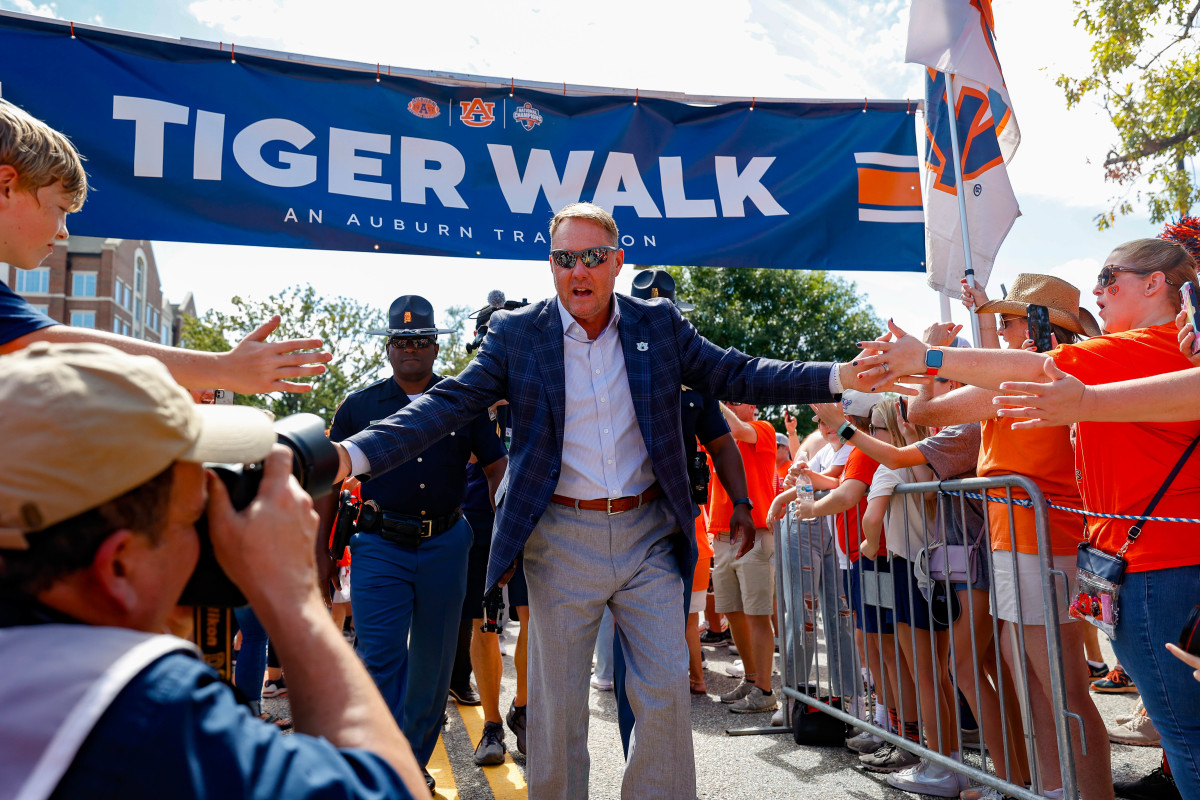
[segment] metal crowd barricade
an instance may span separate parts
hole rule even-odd
[[[1037,765],[1037,742],[1052,732],[1034,728],[1027,680],[1019,680],[1020,719],[1013,720],[1005,710],[1006,692],[1014,688],[1001,679],[996,681],[1006,775],[997,775],[989,766],[979,687],[985,679],[985,653],[978,652],[974,592],[966,591],[967,605],[959,610],[970,622],[972,682],[976,689],[975,714],[980,732],[980,759],[956,760],[924,744],[904,739],[902,727],[896,734],[874,723],[864,705],[863,663],[856,641],[852,614],[874,613],[878,622],[888,598],[883,591],[876,606],[861,605],[849,613],[841,603],[851,596],[846,571],[838,570],[838,586],[829,586],[828,560],[831,536],[836,537],[832,517],[796,520],[792,507],[776,529],[776,595],[783,690],[784,695],[975,781],[1024,800],[1041,800],[1043,786]],[[1065,605],[1067,578],[1052,562],[1047,503],[1037,486],[1027,476],[1011,476],[903,484],[895,488],[895,495],[938,493],[937,520],[928,519],[925,505],[919,502],[924,546],[946,541],[947,516],[957,504],[958,520],[966,520],[967,494],[1002,496],[1005,502],[981,503],[985,522],[981,550],[987,551],[990,514],[1007,514],[1010,531],[1013,525],[1013,487],[1025,491],[1035,520],[1050,678],[1050,694],[1064,799],[1078,798],[1070,725],[1072,721],[1087,754],[1081,718],[1067,708],[1057,610],[1060,603]],[[944,741],[938,697],[940,681],[949,680],[957,733],[949,737],[963,753],[961,717],[958,707],[959,674],[954,636],[950,634],[948,663],[933,676],[937,720],[928,728],[921,709],[920,676],[913,675],[918,731],[936,731],[937,738]],[[1010,780],[1013,753],[1009,749],[1011,727],[1020,724],[1032,787]],[[1015,551],[994,551],[982,567],[988,570],[991,607],[997,604],[993,558],[1010,558],[1016,583],[1017,618],[1023,621],[1019,573]],[[902,682],[898,682],[898,698],[890,697],[883,674],[874,676],[876,701],[903,710],[905,700]],[[994,643],[995,675],[1004,675],[998,620],[988,614]],[[909,627],[914,651],[918,636],[928,636],[936,665],[937,649],[934,632]],[[1026,654],[1025,622],[1016,623],[1016,654]],[[792,729],[792,703],[785,703],[785,732]],[[735,734],[777,732],[781,729],[755,728],[729,732]],[[902,669],[900,647],[894,647],[894,669]],[[947,596],[955,590],[946,576],[944,586]],[[1029,670],[1025,657],[1019,658],[1022,674]],[[908,503],[903,504],[905,523],[910,522]],[[968,548],[969,541],[946,546]],[[844,699],[840,708],[831,703],[838,697]],[[893,557],[889,551],[887,561],[890,570]],[[857,515],[857,507],[843,514]]]

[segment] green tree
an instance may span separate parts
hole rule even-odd
[[[344,297],[319,297],[311,285],[289,287],[261,302],[235,296],[232,301],[235,310],[229,314],[210,310],[201,317],[185,319],[182,331],[182,346],[193,349],[214,352],[226,351],[266,319],[277,313],[282,316],[281,325],[271,338],[280,339],[319,337],[334,357],[324,375],[298,381],[313,383],[313,391],[304,394],[282,393],[236,397],[236,402],[270,410],[277,418],[300,412],[315,413],[328,422],[346,395],[373,382],[387,363],[382,337],[367,335],[366,331],[385,327],[385,316],[382,310]]]
[[[475,353],[466,353],[466,345],[473,340],[475,328],[474,320],[467,319],[474,309],[461,305],[456,305],[447,309],[445,314],[448,319],[444,327],[454,332],[439,339],[440,351],[434,370],[443,376],[457,376],[472,359]]]
[[[723,347],[733,347],[748,354],[786,360],[823,361],[846,361],[859,354],[855,342],[878,337],[885,324],[859,294],[855,284],[819,271],[764,269],[732,269],[665,266],[676,280],[677,297],[697,305],[687,317],[707,339]],[[783,410],[779,407],[764,407],[761,414],[783,432]],[[801,421],[798,430],[801,435],[815,427],[805,409],[793,410]]]
[[[1193,35],[1200,3],[1193,0],[1074,0],[1078,12],[1075,25],[1083,27],[1092,38],[1090,72],[1080,77],[1061,75],[1056,82],[1064,91],[1068,109],[1091,97],[1098,98],[1113,123],[1117,138],[1103,164],[1107,180],[1126,188],[1112,199],[1110,208],[1094,218],[1100,230],[1110,227],[1118,216],[1135,210],[1130,197],[1143,177],[1148,187],[1144,197],[1154,223],[1185,214],[1200,198],[1195,175],[1187,165],[1200,148],[1200,47]]]

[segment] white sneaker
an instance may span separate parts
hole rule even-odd
[[[760,713],[777,709],[777,694],[773,692],[770,696],[765,695],[759,687],[754,686],[745,697],[731,705],[729,710],[733,713]]]
[[[1107,731],[1110,741],[1114,743],[1135,746],[1160,746],[1160,736],[1150,718],[1143,712],[1137,715],[1122,725],[1108,727]]]
[[[784,709],[782,706],[776,710],[771,719],[770,725],[774,727],[780,727],[785,726]]]
[[[745,672],[743,660],[739,659],[726,667],[726,674],[732,677],[745,677]]]
[[[950,798],[958,798],[961,792],[968,788],[969,784],[965,776],[947,769],[935,766],[922,759],[919,765],[887,775],[887,784],[902,790],[927,795]]]
[[[884,741],[868,731],[862,731],[857,734],[847,739],[844,745],[850,750],[860,754],[871,753],[875,752]]]
[[[1121,726],[1126,724],[1142,713],[1144,707],[1140,695],[1131,713],[1129,714],[1120,714],[1114,717],[1114,725]]]
[[[600,691],[612,691],[614,685],[612,680],[593,676],[590,681],[592,687]]]

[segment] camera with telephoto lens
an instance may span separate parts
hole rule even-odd
[[[313,498],[322,497],[331,491],[339,466],[337,450],[325,435],[325,423],[317,414],[299,413],[280,419],[274,425],[278,442],[288,447],[292,454],[292,472],[302,488]],[[178,603],[184,605],[217,608],[231,608],[246,605],[246,598],[226,575],[216,560],[208,530],[207,514],[195,524],[200,541],[200,556],[196,567]],[[263,472],[263,462],[248,464],[207,464],[220,478],[228,491],[234,509],[239,511],[247,507],[257,495]]]
[[[471,314],[468,318],[476,320],[475,338],[466,345],[466,352],[470,353],[479,348],[485,339],[492,314],[497,311],[504,310],[514,310],[528,305],[528,301],[525,297],[520,302],[506,300],[505,295],[501,290],[492,290],[487,297],[488,305]]]

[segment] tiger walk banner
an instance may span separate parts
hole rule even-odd
[[[0,76],[1,96],[67,134],[84,155],[93,192],[70,226],[75,234],[120,238],[506,259],[545,259],[548,221],[555,210],[573,201],[592,201],[613,211],[630,263],[923,272],[923,222],[914,118],[918,103],[905,101],[776,101],[686,102],[619,90],[606,94],[554,91],[551,84],[440,82],[390,74],[387,68],[140,35],[0,12],[0,44],[8,65]]]

